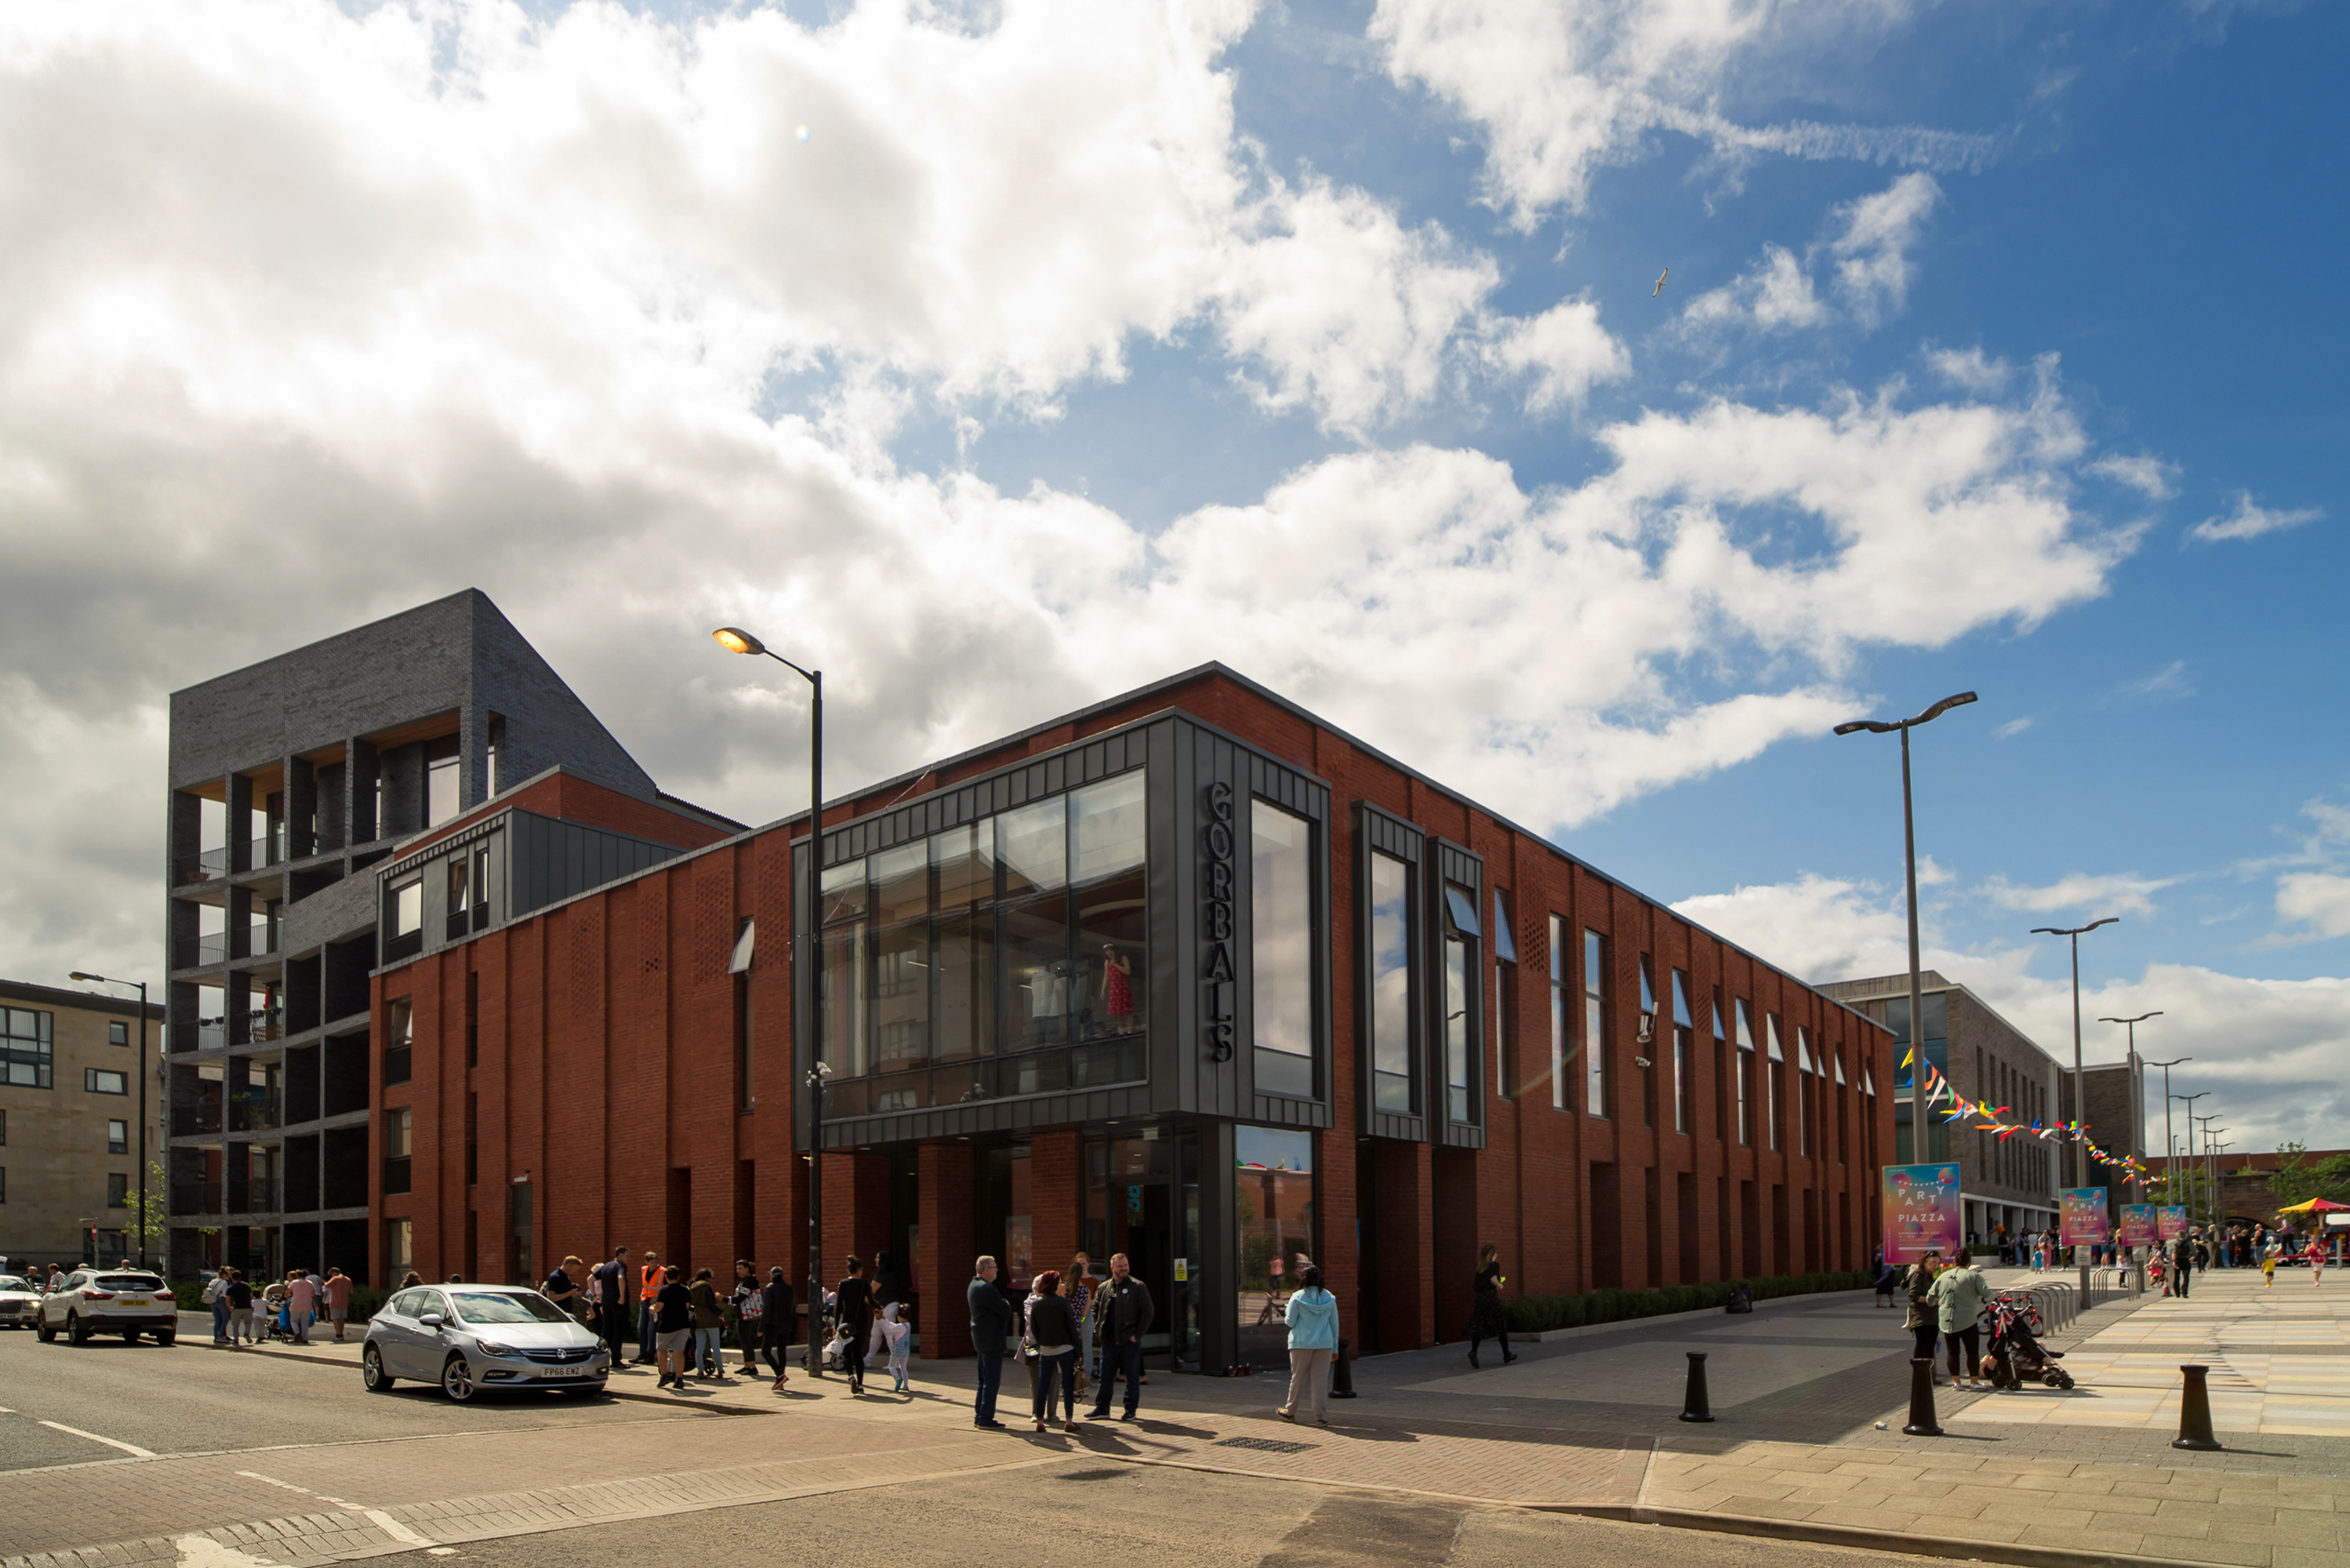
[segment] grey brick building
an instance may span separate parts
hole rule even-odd
[[[359,1278],[369,1274],[367,1221],[371,1149],[369,1107],[380,1099],[380,1055],[369,1040],[369,976],[380,962],[375,877],[359,874],[397,854],[400,844],[556,770],[728,830],[739,826],[662,795],[643,770],[484,594],[469,589],[172,693],[171,700],[165,928],[168,1028],[163,1091],[172,1272],[228,1262],[258,1273],[332,1262]]]
[[[1962,985],[1931,970],[1922,971],[1922,1043],[1926,1057],[1969,1099],[2012,1108],[2007,1120],[2050,1122],[2059,1119],[2060,1085],[2070,1082],[2066,1067]],[[1988,1241],[2001,1225],[2012,1234],[2047,1229],[2056,1220],[2056,1189],[2064,1184],[2060,1144],[2021,1135],[2004,1139],[1944,1120],[1941,1107],[1928,1109],[1922,1147],[1912,1125],[1910,1102],[1897,1102],[1895,1164],[1955,1159],[1960,1165],[1966,1231],[1971,1240]],[[1904,973],[1820,984],[1816,989],[1887,1025],[1897,1036],[1896,1062],[1909,1050],[1908,976]]]

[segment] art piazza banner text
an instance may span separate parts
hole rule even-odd
[[[2187,1207],[2182,1206],[2162,1206],[2159,1210],[2159,1238],[2166,1241],[2180,1238],[2186,1235],[2189,1228]]]
[[[2060,1189],[2060,1239],[2063,1245],[2103,1245],[2110,1240],[2107,1215],[2107,1189],[2098,1187]]]
[[[2125,1204],[2119,1209],[2119,1228],[2116,1240],[2123,1247],[2153,1246],[2158,1243],[2158,1206],[2149,1204]]]
[[[1885,1167],[1882,1170],[1883,1244],[1887,1263],[1914,1262],[1930,1250],[1949,1257],[1963,1243],[1960,1167],[1951,1161],[1934,1164]]]

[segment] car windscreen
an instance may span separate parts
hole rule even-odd
[[[0,1292],[30,1292],[33,1288],[26,1279],[12,1275],[0,1275]]]
[[[458,1316],[470,1324],[502,1324],[540,1323],[567,1323],[574,1320],[536,1293],[453,1292],[449,1293]]]
[[[99,1276],[94,1282],[98,1288],[113,1291],[158,1292],[163,1288],[161,1280],[151,1276],[126,1274]]]

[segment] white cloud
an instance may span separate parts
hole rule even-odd
[[[2092,948],[2085,942],[2081,1005],[2085,1060],[2093,1064],[2121,1060],[2126,1037],[2121,1028],[2095,1021],[2161,1010],[2165,1016],[2137,1027],[2140,1054],[2156,1058],[2194,1057],[2170,1075],[2173,1093],[2212,1092],[2199,1108],[2223,1114],[2231,1148],[2264,1152],[2291,1138],[2324,1147],[2338,1147],[2350,1098],[2338,1067],[2350,1047],[2350,979],[2267,980],[2229,974],[2200,966],[2149,962],[2135,980],[2099,980]],[[1812,981],[1904,973],[1908,964],[1901,890],[1806,875],[1797,880],[1683,899],[1674,909]],[[2064,1066],[2071,1062],[2072,992],[2061,946],[1955,946],[1937,931],[1929,904],[1923,963],[1972,990]],[[2159,1150],[2163,1137],[2158,1074],[2149,1075],[2147,1146]]]
[[[2303,872],[2279,876],[2274,903],[2278,920],[2303,926],[2305,938],[2329,938],[2350,933],[2350,876],[2326,872]]]
[[[1531,375],[1533,383],[1524,399],[1528,410],[1539,414],[1565,405],[1579,404],[1594,385],[1628,376],[1632,365],[1627,351],[1600,325],[1598,307],[1585,298],[1567,299],[1532,318],[1501,318],[1490,325],[1489,362],[1513,375]]]
[[[2021,886],[1996,877],[1983,886],[1984,896],[2002,909],[2042,913],[2074,909],[2096,917],[2113,914],[2145,916],[2156,912],[2151,895],[2181,881],[2181,877],[2150,878],[2129,874],[2097,875],[2073,873],[2046,887]]]
[[[1975,396],[1992,396],[2002,392],[2012,378],[2012,368],[2002,360],[1986,355],[1980,348],[1964,350],[1945,349],[1930,351],[1926,358],[1937,374],[1948,382]]]
[[[2035,721],[2032,716],[2025,716],[2005,722],[1992,731],[1993,739],[2005,740],[2021,734],[2032,728]]]
[[[2162,669],[2147,676],[2122,683],[2118,690],[2121,694],[2134,698],[2184,698],[2195,695],[2194,688],[2186,680],[2187,662],[2183,659],[2173,661]]]
[[[1801,262],[1782,245],[1766,245],[1763,264],[1725,286],[1696,296],[1681,313],[1683,326],[1696,331],[1733,325],[1748,325],[1765,332],[1811,327],[1825,322],[1830,315]]]
[[[1264,202],[1253,242],[1232,248],[1220,271],[1217,313],[1222,335],[1232,352],[1259,361],[1267,376],[1242,378],[1264,407],[1279,410],[1309,403],[1335,428],[1359,432],[1384,418],[1422,402],[1433,392],[1453,333],[1501,280],[1492,258],[1461,250],[1434,224],[1406,230],[1388,209],[1358,191],[1336,191],[1317,181],[1295,192],[1280,186]],[[1612,347],[1591,310],[1587,327],[1602,346]],[[1553,337],[1574,336],[1572,324]]]
[[[2088,471],[2139,492],[2149,499],[2158,501],[2170,499],[2176,493],[2172,481],[2178,466],[2147,455],[2108,454],[2087,465]]]
[[[1844,230],[1827,242],[1826,252],[1834,259],[1835,289],[1856,318],[1867,327],[1875,327],[1884,316],[1903,308],[1912,271],[1909,254],[1941,196],[1940,187],[1925,172],[1914,171],[1899,177],[1887,190],[1839,208]]]
[[[2255,504],[2248,492],[2240,493],[2233,513],[2209,518],[2189,529],[2189,539],[2204,543],[2251,539],[2296,527],[2323,517],[2323,509],[2314,507],[2287,510],[2269,510]]]
[[[1835,231],[1809,248],[1802,261],[1782,245],[1766,244],[1762,262],[1729,285],[1697,296],[1683,311],[1679,325],[1690,335],[1737,325],[1771,332],[1817,327],[1838,317],[1820,297],[1808,266],[1824,254],[1831,265],[1831,282],[1848,318],[1869,329],[1903,306],[1913,269],[1910,254],[1941,192],[1929,175],[1914,172],[1901,177],[1885,191],[1834,208],[1828,217]],[[1971,390],[1996,391],[1997,384],[1979,376],[1960,381]],[[1981,364],[1979,351],[1974,367],[1960,359],[1953,364],[1954,379]]]
[[[1855,160],[1933,168],[1981,167],[1992,151],[1990,140],[1921,128],[1799,124],[1777,127],[1739,126],[1717,111],[1723,91],[1742,68],[1758,68],[1806,45],[1854,36],[1899,21],[1910,8],[1899,0],[1845,0],[1805,8],[1730,0],[1654,5],[1632,0],[1380,0],[1368,29],[1397,81],[1421,85],[1480,127],[1488,150],[1484,178],[1489,198],[1528,229],[1550,208],[1578,209],[1597,168],[1631,159],[1648,132],[1663,128],[1693,137],[1721,152]]]

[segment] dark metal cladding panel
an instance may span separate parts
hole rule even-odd
[[[801,935],[808,931],[812,914],[806,895],[810,841],[805,838],[795,845],[790,855],[793,952],[791,971],[795,977],[793,1016],[793,1082],[795,1086],[806,1085],[816,1061],[814,1035],[814,989],[807,981],[810,966],[802,957],[806,946]],[[814,1116],[814,1096],[796,1092],[792,1096],[794,1149],[806,1150],[813,1147],[811,1126]]]
[[[1151,986],[1148,1060],[1154,1105],[1163,1101],[1170,1109],[1179,1098],[1174,1087],[1187,1070],[1187,1056],[1195,1047],[1199,1025],[1191,989],[1192,969],[1184,953],[1191,916],[1191,849],[1186,830],[1188,787],[1183,773],[1191,747],[1190,728],[1167,719],[1147,727],[1148,792],[1146,800],[1149,956]]]
[[[1484,1148],[1489,1080],[1485,1058],[1484,974],[1490,961],[1486,936],[1476,940],[1476,978],[1468,989],[1469,1035],[1472,1043],[1470,1099],[1476,1120],[1473,1124],[1455,1124],[1440,1110],[1444,1106],[1441,962],[1440,934],[1444,929],[1443,886],[1448,880],[1468,889],[1481,929],[1491,923],[1491,913],[1484,909],[1482,857],[1464,846],[1440,837],[1430,838],[1435,876],[1430,881],[1423,908],[1430,938],[1421,971],[1427,975],[1430,1000],[1423,1016],[1429,1042],[1425,1107],[1437,1141],[1444,1147]]]

